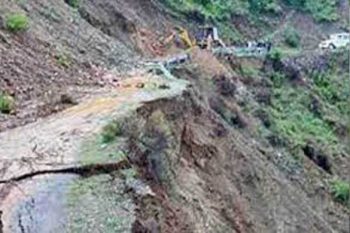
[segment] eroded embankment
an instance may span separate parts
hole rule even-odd
[[[164,80],[163,78],[146,75],[140,78],[131,78],[112,92],[98,98],[92,99],[56,115],[41,120],[35,123],[1,133],[0,138],[1,179],[0,184],[0,207],[4,232],[88,232],[83,226],[95,232],[100,229],[102,233],[119,229],[121,225],[115,217],[117,213],[109,210],[116,203],[120,204],[117,199],[123,197],[126,202],[131,198],[125,198],[123,193],[117,194],[115,190],[125,190],[122,178],[111,179],[109,175],[122,170],[127,173],[130,164],[124,154],[119,151],[118,147],[121,142],[105,145],[100,138],[101,128],[112,119],[125,117],[132,112],[144,102],[167,97],[176,96],[186,88],[187,83],[180,80]],[[132,210],[128,210],[126,215],[129,223],[133,214]],[[97,213],[109,213],[105,217],[95,218]],[[56,216],[69,215],[68,219],[56,219]],[[133,180],[131,186],[136,182],[139,189],[143,189],[142,185]],[[49,213],[44,213],[45,208],[52,211]],[[39,216],[46,214],[44,220]],[[40,226],[51,226],[44,229]],[[51,206],[58,206],[52,210]],[[80,224],[84,218],[83,225]],[[80,177],[84,179],[76,179]]]
[[[334,202],[325,187],[325,178],[317,168],[296,166],[291,170],[285,170],[281,162],[285,158],[269,147],[254,139],[254,133],[249,131],[245,124],[239,124],[243,117],[239,116],[230,123],[217,113],[210,104],[208,98],[215,99],[226,92],[209,93],[194,87],[179,97],[152,101],[137,110],[133,130],[129,132],[129,160],[135,167],[142,179],[150,185],[155,196],[135,197],[137,219],[133,226],[133,232],[278,232],[282,230],[289,232],[346,232],[348,210]],[[234,102],[234,96],[224,96]]]

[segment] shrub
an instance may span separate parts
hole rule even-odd
[[[10,113],[13,108],[14,103],[13,98],[5,94],[0,93],[0,112],[3,113],[7,114]]]
[[[277,2],[274,0],[249,0],[250,7],[251,11],[256,12],[272,12],[274,13],[278,11],[279,10],[279,6]]]
[[[322,119],[316,116],[308,108],[311,102],[310,96],[306,94],[304,89],[289,87],[284,85],[280,88],[274,88],[274,92],[272,100],[272,105],[269,109],[272,121],[272,131],[282,137],[288,139],[291,145],[296,146],[304,146],[306,142],[311,139],[320,145],[324,145],[330,148],[337,148],[338,140],[331,127]]]
[[[281,87],[284,83],[286,79],[285,75],[279,72],[273,72],[270,77],[270,78],[273,83],[274,87]]]
[[[19,13],[15,13],[10,15],[6,18],[6,28],[11,31],[15,32],[19,31],[23,31],[27,29],[29,25],[29,20],[26,15]]]
[[[350,193],[350,184],[347,182],[339,180],[334,180],[331,184],[331,193],[334,199],[335,200],[343,204],[347,204],[349,203]]]
[[[295,48],[299,47],[300,43],[300,36],[296,30],[291,28],[288,28],[284,33],[284,39],[286,44],[291,47]]]
[[[61,66],[62,66],[66,68],[69,68],[71,64],[72,60],[70,56],[68,54],[64,53],[59,53],[55,56],[57,63]]]
[[[123,132],[121,123],[116,121],[115,121],[110,122],[110,123],[103,127],[101,137],[102,135],[102,141],[103,143],[107,143],[111,142],[118,136],[122,135],[122,131]]]
[[[274,48],[268,53],[267,58],[269,59],[275,63],[279,63],[281,61],[282,57],[282,52],[281,50],[277,48]]]
[[[333,21],[338,19],[337,10],[337,0],[284,0],[286,3],[300,10],[305,11],[310,13],[316,21]]]
[[[338,19],[337,8],[336,9],[337,1],[335,0],[306,0],[305,5],[305,9],[311,13],[313,17],[316,21],[334,21]]]
[[[80,4],[80,0],[65,0],[67,4],[74,8],[78,8]]]

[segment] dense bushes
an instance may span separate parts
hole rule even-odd
[[[277,0],[250,0],[246,1],[238,0],[165,0],[167,5],[179,12],[186,13],[196,11],[208,18],[209,17],[216,20],[220,20],[229,19],[230,16],[239,14],[272,13],[278,12],[281,6]],[[336,7],[337,1],[335,0],[284,0],[285,3],[296,9],[310,13],[317,21],[332,21],[337,19]]]
[[[337,1],[335,0],[285,0],[286,3],[300,10],[308,12],[318,21],[332,21],[336,20],[338,16],[337,17],[336,7]]]

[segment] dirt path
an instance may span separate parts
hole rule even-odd
[[[0,133],[0,176],[1,180],[9,179],[26,174],[43,170],[58,169],[63,169],[79,163],[77,156],[82,143],[85,139],[99,133],[101,127],[114,117],[126,113],[135,108],[143,102],[174,95],[182,92],[186,86],[185,82],[178,80],[168,80],[148,74],[127,79],[121,83],[120,87],[110,90],[98,97],[86,101],[65,111],[38,121],[28,125]],[[17,184],[15,189],[12,184],[0,185],[0,209],[3,213],[2,219],[4,226],[4,232],[14,232],[10,230],[12,211],[15,205],[29,193],[36,186],[29,182],[24,181]],[[162,84],[166,84],[170,88],[164,90],[157,87]],[[142,88],[138,88],[140,82],[146,85]]]

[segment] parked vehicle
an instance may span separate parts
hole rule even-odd
[[[334,34],[330,35],[329,39],[323,41],[319,44],[319,48],[324,49],[336,49],[348,46],[349,44],[350,46],[350,33],[336,33],[338,34]]]

